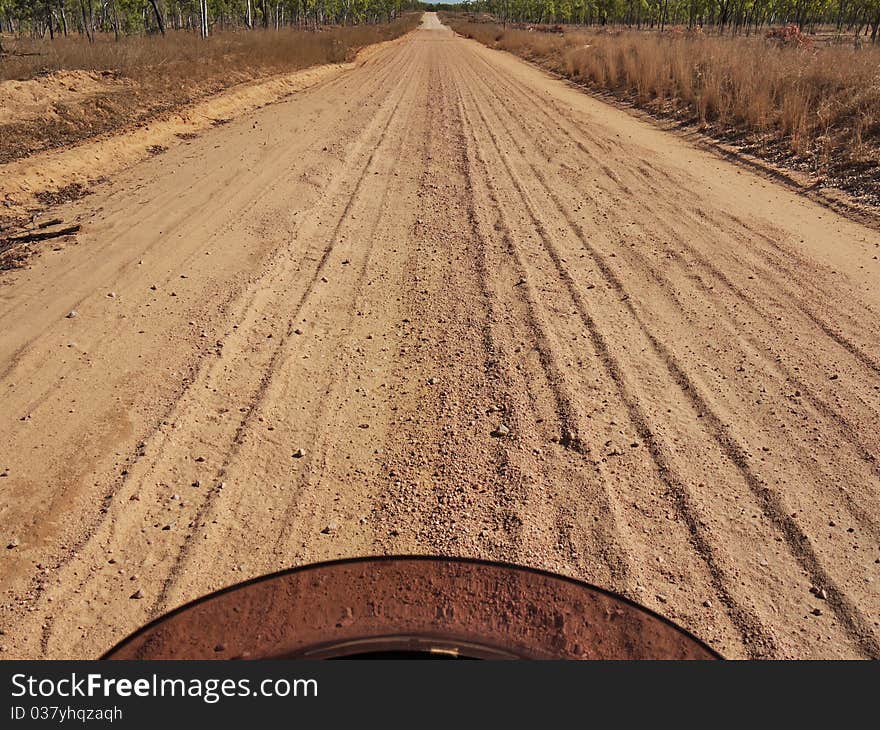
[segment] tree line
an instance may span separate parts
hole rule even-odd
[[[503,22],[521,22],[547,24],[625,25],[632,27],[664,28],[671,25],[685,26],[691,29],[711,27],[722,33],[749,34],[768,26],[795,26],[801,31],[813,31],[818,27],[833,27],[839,32],[852,32],[859,38],[863,32],[877,42],[880,28],[880,0],[473,0],[459,4],[439,6],[449,9],[491,13]]]
[[[218,30],[293,27],[319,27],[324,25],[389,22],[398,16],[400,12],[421,5],[411,0],[0,0],[0,33],[49,37],[79,34],[92,40],[96,33],[109,33],[117,36],[147,33],[165,34],[166,30],[188,30],[207,36]]]

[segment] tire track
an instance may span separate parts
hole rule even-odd
[[[744,335],[756,348],[769,352],[786,379],[795,385],[823,416],[836,423],[844,440],[848,441],[862,460],[868,463],[875,474],[880,474],[880,465],[856,433],[851,423],[815,394],[809,387],[782,364],[782,358],[768,346],[760,343],[746,331]],[[762,318],[770,322],[770,316],[744,291],[733,284],[729,277],[714,266],[672,229],[665,232],[692,254],[699,265],[704,267],[719,279]],[[631,253],[644,263],[643,270],[644,275],[655,280],[664,292],[683,313],[686,309],[672,290],[668,280],[663,279],[657,268],[651,266],[637,249]],[[877,526],[864,509],[860,507],[846,491],[838,490],[840,495],[847,503],[851,512],[859,523],[876,539],[878,534]],[[688,267],[673,246],[666,253],[682,265],[683,271]],[[580,225],[569,217],[568,222],[582,240],[586,238]],[[713,299],[711,290],[697,282],[709,301]],[[499,96],[501,102],[513,118],[509,105]],[[662,217],[657,216],[656,225],[663,226]],[[623,241],[624,234],[618,231],[616,236]]]
[[[520,283],[514,285],[513,290],[520,292],[519,300],[524,312],[525,325],[537,350],[544,378],[552,394],[558,427],[558,441],[561,446],[579,455],[598,468],[599,462],[578,435],[581,417],[565,385],[561,369],[553,356],[546,331],[539,321],[535,296],[528,282],[526,268],[515,246],[490,180],[489,167],[478,148],[467,143],[472,137],[473,124],[464,105],[463,92],[464,82],[459,78],[457,85],[459,114],[466,127],[461,133],[460,144],[466,152],[464,161],[466,174],[469,224],[475,238],[479,241],[481,285],[487,301],[492,302],[491,279],[485,253],[489,248],[486,237],[482,232],[473,203],[475,196],[473,162],[478,164],[489,189],[489,200],[495,210],[497,218],[496,229],[502,230],[502,246],[514,256]],[[596,527],[600,537],[594,541],[608,570],[615,589],[626,590],[631,577],[630,557],[620,551],[613,536],[621,530],[617,511],[607,490],[601,491],[602,513],[610,517],[610,525],[606,528],[604,521]],[[557,531],[564,536],[568,531],[567,527],[559,528],[560,523],[566,524],[570,521],[557,514]],[[543,475],[545,483],[549,483],[552,477],[545,467]],[[501,362],[507,362],[509,358],[502,353]]]
[[[726,609],[750,655],[754,657],[764,656],[775,651],[775,642],[756,614],[739,603],[730,593],[727,586],[731,582],[717,559],[711,538],[702,527],[696,508],[685,485],[676,475],[655,438],[645,415],[627,388],[618,363],[611,354],[608,344],[586,307],[570,275],[565,268],[542,223],[537,218],[525,193],[492,130],[492,125],[478,107],[482,124],[493,142],[497,155],[502,161],[512,185],[520,196],[534,228],[539,234],[542,244],[556,267],[558,274],[565,285],[582,321],[588,330],[591,342],[609,376],[617,387],[619,396],[633,425],[646,445],[655,465],[655,471],[673,496],[676,510],[689,531],[695,549],[706,565],[712,578],[713,587]],[[599,266],[607,277],[606,270]]]
[[[315,286],[326,269],[327,263],[337,244],[340,231],[347,221],[355,202],[362,191],[372,165],[382,147],[391,125],[405,96],[405,84],[399,83],[397,88],[404,88],[404,92],[398,97],[381,129],[379,136],[358,176],[352,191],[331,233],[306,287],[293,308],[286,328],[260,380],[258,389],[236,431],[224,461],[214,477],[215,482],[220,480],[238,454],[244,434],[251,425],[254,416],[263,403],[270,384],[280,371],[279,363],[296,328],[294,322],[299,318],[304,306],[314,291]],[[156,616],[165,606],[169,592],[179,576],[184,563],[190,555],[193,535],[189,534],[177,556],[157,598],[150,610],[150,616]],[[213,506],[217,491],[212,491],[196,515],[193,523],[198,524],[205,522]]]
[[[572,133],[559,125],[559,119],[552,116],[544,105],[539,104],[523,85],[516,80],[502,75],[490,64],[481,58],[483,65],[493,76],[498,88],[503,88],[516,94],[519,99],[547,119],[550,125],[541,131],[553,134],[562,129],[561,139],[572,142],[592,162],[596,163],[608,178],[615,182],[626,195],[632,195],[631,191],[611,168],[599,162],[593,153]],[[880,364],[849,339],[836,331],[814,311],[798,302],[798,310],[830,338],[866,367],[876,373],[880,373]],[[722,210],[720,214],[733,221],[736,227],[759,237],[781,256],[790,257],[797,265],[806,266],[810,263],[795,250],[783,246],[777,241],[744,223],[741,219]],[[786,286],[786,282],[800,279],[790,267],[778,260],[774,262],[782,278],[774,278],[777,287],[786,293],[789,300],[799,300],[795,291]],[[580,134],[590,134],[587,127],[566,116]],[[719,235],[729,234],[730,229],[718,223],[717,228]],[[496,95],[499,101],[511,112],[502,95]],[[552,161],[552,156],[544,151],[545,160]],[[765,278],[771,278],[770,271],[764,270]],[[556,110],[561,112],[559,105],[552,105]],[[810,282],[802,282],[808,290]],[[700,210],[701,218],[705,219],[705,214]],[[774,263],[768,256],[767,263]],[[529,123],[526,117],[523,124]]]
[[[724,454],[740,473],[766,516],[783,536],[791,552],[816,586],[824,587],[829,597],[828,602],[840,622],[863,654],[870,658],[880,658],[880,647],[867,621],[821,565],[807,537],[795,520],[789,516],[776,493],[766,486],[750,467],[748,457],[671,352],[651,331],[635,309],[627,289],[607,263],[591,245],[577,222],[573,220],[547,183],[541,171],[528,163],[535,179],[541,183],[547,194],[608,282],[621,296],[621,301],[666,366],[674,381],[692,404],[695,411],[706,416],[713,437]],[[503,153],[489,121],[481,111],[481,117],[514,186],[522,197],[524,205],[566,284],[611,376],[620,386],[622,398],[629,402],[630,416],[637,425],[659,467],[665,472],[669,469],[643,414],[627,393],[619,369],[595,323],[588,313],[572,279],[534,210],[516,175]],[[697,531],[696,522],[691,517],[688,528]],[[772,647],[768,637],[764,637],[765,645]],[[708,541],[704,541],[702,550],[708,549]]]
[[[749,469],[746,453],[726,428],[722,429],[724,422],[716,413],[711,412],[716,441],[722,446],[724,452],[745,478],[753,494],[759,499],[763,510],[786,537],[786,541],[798,561],[809,575],[815,586],[834,585],[832,605],[838,617],[845,616],[843,622],[852,637],[856,638],[863,651],[869,654],[877,648],[868,621],[858,612],[829,574],[820,565],[808,536],[782,505],[781,498],[774,493],[770,500],[763,497],[766,487],[760,488],[762,481]],[[832,481],[831,486],[860,526],[873,540],[878,541],[877,524],[842,485]],[[856,450],[860,458],[867,462],[874,473],[879,471],[873,456],[855,436],[849,423],[812,395],[811,400],[820,412],[842,425],[842,434]],[[684,373],[667,349],[661,348],[657,338],[651,336],[652,346],[661,354],[679,385],[690,395],[696,393],[695,385]],[[586,237],[580,225],[571,218],[564,206],[552,191],[542,173],[532,166],[531,171],[541,183],[568,224],[584,245],[588,246]],[[630,298],[616,277],[612,284],[623,297],[626,307],[637,317]],[[701,397],[691,399],[699,413],[707,408],[707,401]],[[644,271],[650,277],[659,278],[657,271],[646,265]],[[660,285],[666,295],[674,298],[679,309],[684,309],[667,287]],[[591,255],[595,261],[597,254],[593,248]]]
[[[379,145],[375,144],[358,174],[353,188],[323,251],[295,307],[286,328],[264,367],[253,399],[234,431],[224,459],[210,480],[212,485],[219,483],[240,447],[245,433],[251,425],[256,411],[276,370],[282,352],[295,328],[294,321],[311,294],[325,267],[341,227],[345,222],[355,198],[360,194]],[[218,380],[222,362],[203,357],[199,362],[199,376],[191,379],[190,384],[169,407],[160,423],[171,421],[171,414],[179,411],[188,393],[195,393],[193,389],[202,379]],[[148,610],[148,616],[153,617],[163,608],[166,597],[191,547],[193,533],[186,538],[156,600]],[[398,79],[397,89],[401,91],[385,121],[380,123],[379,140],[383,140],[403,98],[407,86]],[[212,486],[200,508],[191,521],[195,526],[204,522],[218,494],[217,490]],[[266,270],[281,269],[276,275],[282,278],[289,273],[289,253],[280,249]],[[106,521],[108,512],[103,512],[99,521],[93,526],[71,554],[76,555],[92,538]],[[53,631],[53,620],[48,618],[42,631],[44,652]],[[246,323],[254,302],[251,298],[251,303],[244,306],[236,327]],[[355,157],[360,155],[366,146],[366,138],[362,138],[351,154]],[[104,502],[109,502],[125,484],[124,478]],[[156,430],[145,439],[145,443],[151,442],[160,431]],[[163,456],[161,451],[154,460],[155,465],[162,464]],[[80,581],[80,588],[86,586],[89,580],[88,576]],[[255,285],[250,289],[254,297],[259,286]],[[185,414],[177,414],[177,419],[186,418]]]

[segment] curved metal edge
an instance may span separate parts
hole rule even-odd
[[[588,589],[624,604],[652,617],[688,638],[718,660],[725,660],[723,656],[701,639],[664,616],[626,597],[586,582],[545,570],[504,562],[492,561],[483,559],[424,555],[376,555],[337,559],[288,568],[231,585],[183,604],[146,624],[115,644],[100,656],[99,660],[112,660],[111,655],[160,624],[186,611],[220,596],[260,583],[298,573],[312,571],[345,564],[354,564],[374,562],[402,562],[409,561],[454,563],[486,566],[529,573],[561,581]]]

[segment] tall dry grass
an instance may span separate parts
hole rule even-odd
[[[784,141],[794,155],[813,155],[820,164],[833,158],[880,164],[880,48],[857,48],[838,46],[790,47],[762,38],[704,36],[700,33],[592,32],[538,33],[485,23],[469,23],[446,19],[459,33],[536,62],[557,73],[594,88],[612,93],[649,110],[691,120],[722,134],[745,134],[771,141]]]
[[[0,81],[12,79],[23,80],[58,70],[110,71],[137,80],[148,79],[160,75],[199,80],[228,73],[251,76],[255,73],[283,72],[320,64],[349,60],[361,47],[397,37],[418,26],[419,13],[407,13],[388,24],[329,27],[314,31],[285,28],[279,30],[227,31],[203,39],[187,31],[170,31],[166,36],[129,36],[114,40],[112,35],[98,35],[92,45],[79,36],[59,37],[54,39],[4,38],[5,55],[0,60]]]

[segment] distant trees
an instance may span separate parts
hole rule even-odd
[[[802,31],[811,31],[820,25],[835,27],[838,31],[869,35],[877,43],[880,30],[880,0],[474,0],[457,5],[457,9],[491,13],[504,22],[521,22],[558,24],[573,23],[596,25],[616,24],[637,27],[662,28],[673,25],[694,29],[709,26],[723,33],[746,34],[755,32],[763,26],[794,24]]]
[[[218,29],[279,28],[283,26],[314,27],[331,24],[375,23],[393,20],[402,10],[420,5],[412,0],[0,0],[0,33],[33,35],[52,38],[56,35],[81,34],[91,40],[95,32],[113,33],[117,36],[140,33],[165,33],[166,29],[187,30],[207,35]]]

